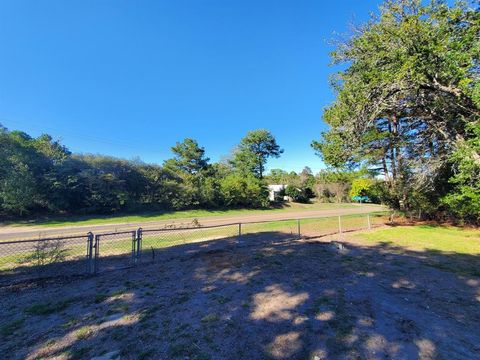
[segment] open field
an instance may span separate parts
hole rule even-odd
[[[385,228],[366,232],[341,235],[345,248],[341,249],[327,240],[339,240],[339,235],[330,238],[297,240],[273,229],[268,233],[246,235],[239,239],[232,237],[197,243],[181,244],[159,251],[155,262],[131,269],[106,273],[92,278],[24,284],[0,288],[0,353],[11,359],[87,359],[107,353],[125,359],[304,359],[308,358],[329,359],[475,359],[480,351],[478,325],[480,318],[480,231],[446,227],[420,226]]]
[[[289,203],[285,204],[283,207],[266,209],[231,209],[209,210],[202,209],[194,210],[171,211],[159,212],[151,212],[134,215],[87,215],[83,216],[75,215],[64,217],[48,217],[30,220],[11,222],[5,222],[4,225],[13,227],[24,226],[57,227],[77,225],[79,226],[105,224],[138,223],[180,219],[201,218],[215,216],[231,216],[272,213],[320,210],[325,210],[346,209],[355,208],[359,204],[347,203],[322,203],[316,202],[311,204]]]

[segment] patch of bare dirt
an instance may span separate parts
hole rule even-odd
[[[291,240],[275,234],[242,238],[240,244],[230,239],[175,247],[161,252],[152,264],[143,264],[135,268],[103,274],[91,278],[28,284],[0,289],[0,353],[3,359],[88,359],[96,357],[130,359],[437,359],[476,359],[480,353],[480,278],[464,276],[429,266],[427,254],[403,253],[387,247],[366,246],[358,241],[342,242],[342,246],[328,242]],[[457,260],[454,254],[435,254],[454,264]]]

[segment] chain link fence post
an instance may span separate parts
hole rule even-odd
[[[140,260],[141,253],[142,249],[142,235],[143,231],[141,227],[137,230],[136,235],[137,245],[136,262],[139,262]]]
[[[93,251],[94,243],[93,245],[94,239],[94,235],[92,232],[88,232],[87,235],[87,246],[86,265],[86,272],[87,274],[91,274],[93,270]]]
[[[300,219],[297,219],[297,225],[298,239],[301,239],[301,230]]]
[[[368,230],[371,230],[371,222],[370,215],[368,212],[367,217]]]
[[[342,229],[341,216],[338,216],[338,226],[339,234],[342,234]]]
[[[100,237],[99,235],[95,235],[95,242],[94,247],[95,251],[94,258],[94,267],[93,271],[95,275],[96,274],[98,273],[99,250],[99,241]]]
[[[134,267],[136,265],[137,249],[137,231],[132,231],[131,236],[132,249],[131,252],[131,263]]]
[[[238,236],[241,237],[242,233],[242,223],[238,223]]]

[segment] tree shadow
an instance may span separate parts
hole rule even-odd
[[[442,356],[446,358],[475,358],[480,350],[478,328],[480,301],[479,256],[432,251],[413,252],[385,243],[373,246],[363,246],[355,243],[294,239],[289,234],[271,232],[180,245],[156,250],[154,258],[142,257],[142,263],[133,268],[106,273],[85,279],[67,278],[1,288],[0,328],[3,336],[0,342],[0,352],[16,359],[50,357],[87,359],[112,352],[126,359],[168,358],[191,359],[305,359],[370,358],[427,359]]]

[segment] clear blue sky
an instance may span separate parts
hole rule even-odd
[[[329,66],[329,40],[335,37],[335,33],[347,33],[351,22],[358,23],[367,19],[370,12],[377,11],[380,1],[337,0],[333,1],[191,0],[147,1],[89,0],[67,1],[5,0],[0,2],[0,121],[8,129],[19,129],[36,136],[44,132],[62,140],[71,151],[104,154],[125,158],[140,157],[143,161],[160,163],[171,155],[170,146],[186,137],[196,138],[213,161],[227,155],[249,129],[265,128],[271,131],[285,151],[280,159],[270,161],[269,167],[300,171],[306,164],[317,172],[323,165],[309,145],[325,127],[321,120],[322,109],[334,99],[327,78],[335,70]]]

